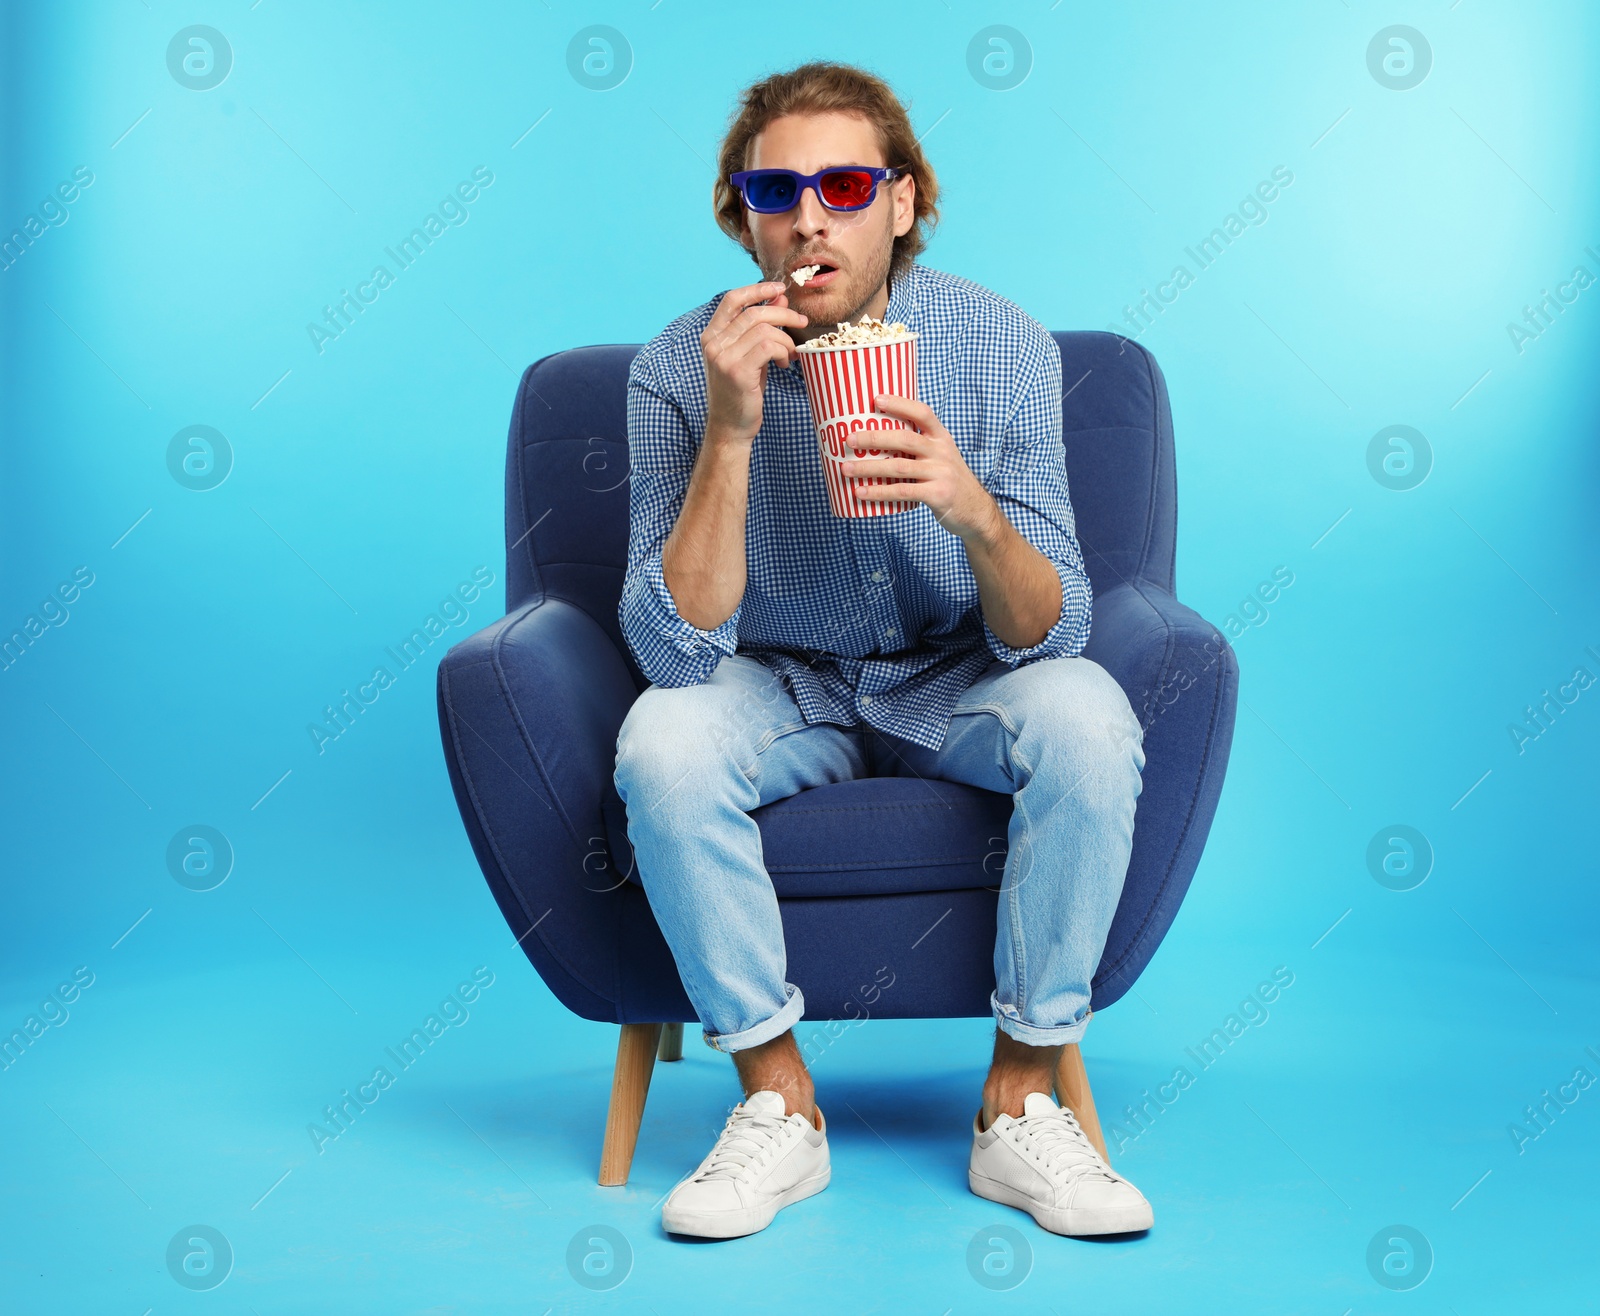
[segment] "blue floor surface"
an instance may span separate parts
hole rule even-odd
[[[188,976],[140,976],[126,946],[103,953],[92,985],[0,1075],[7,1146],[4,1312],[243,1313],[848,1312],[1075,1312],[1474,1313],[1596,1309],[1592,1200],[1600,1166],[1600,1090],[1560,1089],[1579,1068],[1600,1076],[1595,983],[1512,971],[1491,957],[1373,968],[1348,922],[1284,967],[1294,978],[1265,1009],[1239,1006],[1259,980],[1195,990],[1209,951],[1162,955],[1127,1000],[1094,1021],[1084,1048],[1116,1164],[1153,1200],[1157,1225],[1147,1236],[1101,1243],[1060,1238],[967,1191],[964,1165],[990,1031],[985,1021],[867,1021],[839,1031],[814,1066],[835,1162],[832,1186],[743,1241],[685,1244],[662,1234],[658,1202],[707,1150],[736,1094],[730,1062],[686,1028],[684,1061],[657,1066],[630,1184],[605,1190],[595,1182],[616,1029],[569,1017],[492,924],[478,949],[459,937],[369,963],[340,959],[327,945]],[[394,1079],[340,1129],[324,1112],[383,1067]],[[464,1010],[441,1002],[480,966],[494,978]],[[433,1014],[440,1035],[399,1064],[392,1052]],[[26,997],[6,997],[7,1027],[40,1008]],[[1399,992],[1411,1002],[1402,1016],[1371,1004]],[[1236,1038],[1198,1049],[1233,1014]],[[1543,1128],[1523,1110],[1552,1096]]]

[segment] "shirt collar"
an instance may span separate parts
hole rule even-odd
[[[914,284],[919,268],[914,263],[898,278],[891,277],[889,284],[889,298],[883,318],[885,323],[902,322],[912,329],[918,328],[913,321],[916,298]]]

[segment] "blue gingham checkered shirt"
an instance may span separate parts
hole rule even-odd
[[[705,682],[724,655],[748,654],[784,677],[807,724],[867,725],[932,749],[941,747],[956,700],[998,657],[1014,668],[1032,660],[1080,654],[1089,634],[1092,594],[1076,536],[1064,462],[1061,365],[1058,346],[1045,328],[1010,301],[971,281],[916,264],[891,282],[885,321],[899,320],[918,332],[918,392],[950,432],[967,464],[1011,522],[1058,569],[1063,601],[1061,615],[1038,644],[1021,649],[1003,643],[988,626],[964,543],[923,504],[884,518],[841,518],[832,514],[800,366],[769,365],[762,424],[752,449],[746,529],[747,584],[734,614],[710,631],[681,618],[662,574],[662,547],[682,508],[707,418],[707,384],[699,339],[722,295],[670,322],[633,360],[627,384],[627,423],[631,465],[629,550],[618,620],[642,673],[657,686],[678,687]]]

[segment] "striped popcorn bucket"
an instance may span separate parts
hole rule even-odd
[[[894,514],[917,506],[912,500],[874,498],[872,490],[886,485],[909,482],[905,477],[844,476],[839,463],[849,459],[914,458],[914,454],[876,447],[853,449],[847,439],[857,431],[889,431],[909,428],[897,418],[873,412],[873,399],[882,393],[917,399],[915,339],[914,330],[907,336],[890,342],[838,347],[802,348],[799,355],[820,448],[825,479],[833,514],[848,517],[874,517]]]

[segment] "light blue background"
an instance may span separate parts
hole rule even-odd
[[[122,1],[4,8],[4,231],[82,166],[95,181],[1,276],[4,461],[0,627],[8,634],[80,566],[95,582],[0,679],[6,730],[0,1029],[9,1034],[78,965],[96,982],[0,1079],[8,1158],[0,1236],[0,1307],[21,1312],[710,1310],[761,1293],[785,1310],[1483,1312],[1591,1305],[1600,1091],[1586,1092],[1520,1153],[1507,1127],[1581,1065],[1596,1075],[1596,687],[1520,753],[1507,728],[1582,665],[1598,677],[1596,286],[1519,353],[1506,327],[1581,264],[1600,277],[1593,6],[1482,0],[1310,0],[1292,5],[828,4],[762,10],[686,3],[330,6]],[[502,612],[504,434],[518,374],[538,356],[581,344],[636,341],[756,269],[711,223],[711,161],[737,91],[754,77],[817,56],[864,63],[901,91],[943,186],[944,218],[924,261],[1009,295],[1050,328],[1105,328],[1280,165],[1295,181],[1143,336],[1167,373],[1178,441],[1180,596],[1220,626],[1279,567],[1295,581],[1238,639],[1242,700],[1228,783],[1190,899],[1136,994],[1097,1021],[1084,1048],[1105,1121],[1160,1082],[1278,965],[1296,980],[1259,1024],[1114,1159],[1156,1203],[1157,1229],[1126,1245],[1061,1240],[965,1191],[966,1136],[986,1056],[985,1022],[868,1023],[831,1046],[817,1079],[834,1132],[835,1186],[756,1238],[707,1250],[665,1240],[654,1203],[703,1153],[736,1093],[730,1067],[691,1036],[684,1065],[659,1067],[629,1188],[593,1185],[615,1030],[568,1017],[514,947],[476,868],[447,785],[435,721],[433,670],[444,649]],[[478,964],[498,975],[471,1015],[320,1157],[304,1130]],[[480,566],[496,584],[323,754],[307,728]],[[494,185],[319,355],[305,329],[480,165]],[[166,1271],[167,1240],[196,1221],[221,1229],[237,1256],[223,1288],[189,1294]],[[622,1288],[591,1295],[567,1271],[567,1241],[596,1222],[622,1229],[635,1253]],[[1422,1230],[1435,1256],[1424,1287],[1392,1294],[1367,1272],[1367,1241],[1394,1222]],[[222,830],[237,854],[227,881],[199,894],[166,871],[167,840],[197,821]],[[997,1222],[1030,1239],[1033,1272],[1011,1293],[982,1290],[966,1269],[968,1241]],[[1368,840],[1396,822],[1422,830],[1436,857],[1421,887],[1391,892],[1367,871]],[[622,85],[597,93],[568,73],[567,42],[593,22],[620,28],[634,52]],[[1398,93],[1368,74],[1368,41],[1395,22],[1424,31],[1434,63],[1420,86]],[[234,55],[224,83],[196,93],[167,72],[168,41],[195,22],[222,30]],[[172,435],[196,423],[223,431],[234,455],[226,482],[195,493],[167,472]],[[1021,30],[1033,64],[1020,87],[994,92],[968,74],[967,42],[990,23]],[[1368,441],[1395,423],[1422,430],[1434,453],[1427,480],[1398,493],[1368,472]]]

